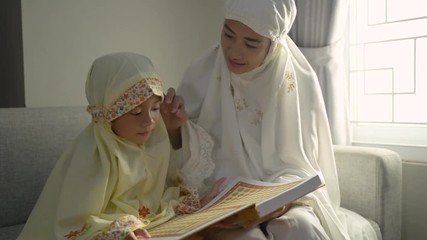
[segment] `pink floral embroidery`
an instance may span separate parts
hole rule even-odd
[[[142,206],[138,211],[140,217],[145,218],[149,215],[151,214],[150,209],[144,206]]]
[[[76,239],[76,237],[80,236],[81,234],[85,232],[89,229],[89,225],[88,224],[84,224],[80,230],[72,231],[71,230],[68,234],[64,235],[64,237],[71,240]]]

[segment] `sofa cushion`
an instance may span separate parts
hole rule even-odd
[[[19,234],[22,230],[24,226],[24,224],[19,224],[15,225],[7,227],[1,227],[0,230],[0,239],[5,240],[10,240],[17,239],[17,238]]]
[[[383,239],[392,240],[399,240],[401,235],[401,211],[402,189],[402,164],[400,156],[395,152],[387,149],[368,147],[346,146],[334,146],[335,155],[341,195],[341,206],[356,212],[364,217],[375,221],[378,225],[381,231]]]
[[[0,191],[2,196],[0,199],[0,208],[2,213],[0,220],[0,227],[9,226],[25,223],[37,199],[54,164],[61,154],[67,144],[69,144],[90,121],[90,115],[86,113],[84,107],[53,107],[51,108],[18,108],[0,109]],[[15,239],[13,238],[0,238],[3,239]]]

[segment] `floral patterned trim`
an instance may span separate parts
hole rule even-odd
[[[110,122],[128,112],[134,108],[142,103],[154,94],[163,98],[162,85],[160,80],[156,78],[145,78],[131,87],[125,91],[125,93],[112,104],[108,109],[102,106],[88,106],[87,110],[92,116],[92,120],[95,122],[100,122],[105,121]]]
[[[180,195],[179,202],[175,207],[175,211],[177,215],[187,214],[192,213],[196,211],[201,208],[201,205],[197,188],[192,187],[185,185],[181,185],[179,186],[180,190]]]
[[[143,219],[138,218],[132,215],[126,215],[122,217],[113,221],[111,224],[109,229],[97,235],[93,238],[90,240],[121,240],[137,229],[140,229],[146,227],[150,222],[149,220]]]

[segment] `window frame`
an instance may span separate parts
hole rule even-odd
[[[373,146],[387,148],[397,152],[405,159],[410,160],[427,162],[427,122],[414,123],[380,122],[365,122],[354,120],[354,104],[350,105],[351,131],[352,145],[361,146]],[[356,44],[378,43],[390,41],[390,37],[393,37],[393,33],[389,36],[381,36],[382,38],[376,39],[371,36],[359,39]],[[350,80],[350,74],[352,70],[350,67],[351,56],[350,51],[347,52],[349,58],[347,63],[348,67],[349,84],[348,85],[349,96],[352,96],[352,91],[355,91],[355,87]],[[427,13],[426,16],[419,18],[411,18],[407,20],[418,26],[427,26]],[[419,38],[427,37],[427,32],[423,35],[415,35],[418,34],[410,29],[406,31],[401,36],[410,38],[415,36]],[[351,28],[349,20],[349,28],[347,33],[348,41],[348,49],[354,45],[350,42]],[[387,27],[391,27],[395,24],[402,24],[403,21],[390,21]],[[373,24],[372,32],[379,27],[379,24]],[[358,0],[353,0],[351,4],[357,4]],[[350,6],[350,11],[354,10],[354,6]],[[350,103],[355,99],[349,99]],[[420,105],[414,107],[422,107],[422,103]],[[414,77],[417,71],[414,70]],[[387,0],[383,1],[387,4]],[[352,17],[351,12],[349,17]]]

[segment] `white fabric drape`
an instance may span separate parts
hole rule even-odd
[[[350,239],[344,226],[340,221],[337,211],[340,205],[340,196],[328,124],[318,81],[314,72],[298,48],[287,35],[296,14],[293,1],[227,0],[225,18],[241,22],[259,34],[272,40],[272,45],[262,65],[250,71],[240,74],[232,74],[227,67],[222,47],[218,45],[209,50],[188,68],[178,89],[178,94],[184,97],[188,114],[191,119],[210,133],[215,141],[214,151],[216,167],[213,176],[217,179],[224,176],[231,180],[239,175],[258,180],[278,182],[286,182],[317,174],[324,180],[326,186],[314,192],[302,201],[313,208],[328,236],[334,239]]]
[[[305,56],[317,74],[325,103],[333,141],[334,144],[342,145],[346,145],[350,144],[350,127],[348,113],[347,75],[345,70],[344,45],[344,35],[346,24],[349,2],[348,0],[298,0],[296,3],[298,13],[294,24],[289,34]]]
[[[225,19],[237,21],[247,26],[260,35],[271,39],[271,45],[263,63],[252,70],[239,74],[231,72],[227,66],[227,59],[220,43],[214,46],[193,62],[186,71],[177,93],[184,97],[187,112],[191,120],[201,126],[210,133],[215,142],[213,153],[216,166],[211,181],[223,177],[231,180],[237,176],[241,176],[263,181],[286,182],[317,174],[321,176],[325,183],[324,187],[297,201],[311,207],[315,214],[315,219],[303,214],[287,215],[268,222],[266,229],[270,239],[307,239],[307,233],[295,216],[299,215],[303,217],[310,227],[321,225],[322,230],[327,234],[319,239],[376,239],[374,230],[369,228],[368,221],[355,213],[340,212],[340,194],[331,137],[319,82],[314,71],[295,43],[289,38],[288,33],[296,14],[294,0],[227,0]],[[235,238],[235,235],[227,239],[267,239],[263,234],[252,235],[255,228],[240,234],[245,238]],[[298,237],[287,238],[285,234],[295,230]],[[311,239],[316,239],[318,231],[310,230]],[[284,226],[288,223],[296,224],[287,230]],[[360,226],[368,226],[366,231],[360,230]],[[301,207],[292,211],[303,211]]]

